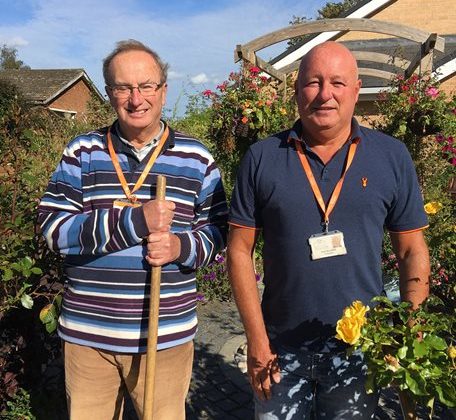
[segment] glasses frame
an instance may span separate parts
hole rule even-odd
[[[121,99],[125,99],[130,97],[133,93],[134,89],[138,89],[138,92],[144,97],[152,97],[157,95],[158,90],[166,84],[166,82],[159,82],[161,83],[153,82],[146,82],[148,83],[143,83],[136,86],[126,85],[128,84],[111,85],[107,85],[107,89],[108,87],[112,93],[114,97]],[[151,93],[145,95],[142,91],[145,85],[155,85],[155,90]],[[118,88],[122,87],[127,89],[127,90],[119,92]]]

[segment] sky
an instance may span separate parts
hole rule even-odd
[[[237,44],[243,44],[268,33],[287,26],[294,16],[315,18],[318,10],[328,1],[324,0],[171,0],[158,1],[133,0],[0,0],[0,45],[17,48],[17,57],[33,69],[59,68],[83,68],[100,91],[104,94],[104,85],[101,68],[103,58],[113,50],[117,41],[131,38],[139,40],[153,49],[169,64],[167,106],[169,115],[181,115],[185,110],[186,96],[214,88],[228,78],[229,72],[239,70],[239,64],[234,64],[234,51]],[[270,59],[282,52],[286,44],[282,43],[260,52],[261,58]]]

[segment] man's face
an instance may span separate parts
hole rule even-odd
[[[155,96],[148,96],[144,97],[137,89],[133,89],[128,97],[124,98],[115,97],[112,91],[107,87],[107,91],[111,104],[118,116],[119,121],[123,134],[130,140],[138,135],[151,136],[155,134],[159,131],[161,113],[166,100],[166,94],[167,88],[165,84],[157,90]],[[161,83],[161,75],[159,67],[151,55],[143,51],[129,51],[121,53],[114,57],[109,66],[110,73],[110,80],[109,82],[111,86],[118,85],[136,86],[148,83]]]
[[[361,82],[357,77],[356,62],[349,52],[344,50],[340,46],[330,45],[310,52],[301,65],[299,77],[296,83],[296,95],[300,117],[305,132],[315,136],[325,131],[335,135],[340,131],[351,126],[351,121],[358,98]]]

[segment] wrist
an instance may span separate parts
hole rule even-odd
[[[171,234],[171,238],[173,253],[173,261],[174,261],[178,260],[181,253],[181,242],[180,238],[176,235],[175,234]]]

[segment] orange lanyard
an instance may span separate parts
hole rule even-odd
[[[314,195],[323,214],[324,218],[323,224],[326,232],[328,231],[329,217],[335,206],[339,197],[346,174],[352,163],[356,150],[358,142],[355,139],[351,144],[349,148],[346,164],[342,175],[335,187],[331,195],[328,205],[327,207],[325,203],[318,185],[315,179],[309,164],[308,159],[303,150],[301,142],[295,139],[295,143],[297,152],[302,165],[311,186]]]
[[[129,201],[133,204],[137,201],[137,197],[134,194],[142,185],[153,165],[169,135],[169,130],[167,126],[160,140],[150,158],[147,164],[131,191],[127,183],[124,175],[119,163],[117,156],[113,147],[111,135],[111,126],[109,129],[107,135],[108,150],[119,180],[126,196]]]

